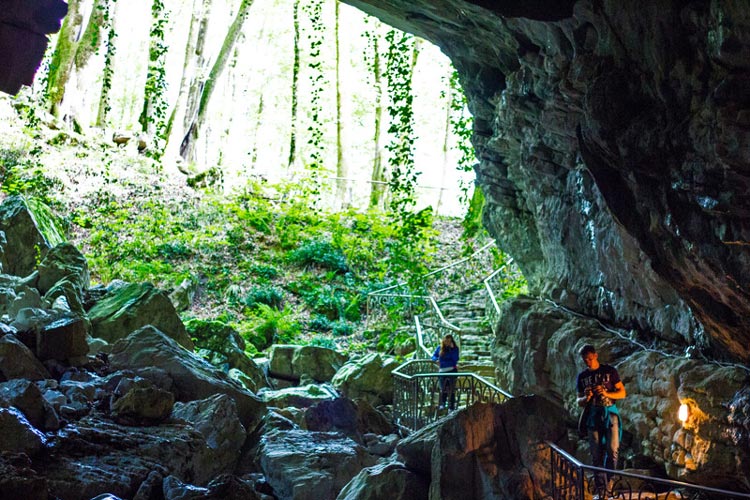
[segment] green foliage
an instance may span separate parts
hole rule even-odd
[[[274,280],[280,276],[280,271],[275,267],[271,265],[255,264],[250,267],[250,271],[254,276],[263,280]]]
[[[265,349],[273,343],[293,343],[298,336],[301,330],[301,326],[290,307],[286,306],[282,309],[276,309],[264,304],[259,304],[258,307],[257,325],[254,330],[254,335],[247,339],[251,343],[261,350]]]
[[[317,346],[337,350],[337,345],[332,339],[320,336],[314,336],[310,341],[308,345]]]
[[[414,133],[414,119],[412,85],[413,67],[416,56],[415,40],[413,36],[397,30],[390,30],[386,36],[388,47],[385,74],[389,99],[388,111],[390,118],[389,133],[393,137],[386,147],[390,155],[391,176],[389,182],[391,197],[390,205],[393,212],[400,214],[408,211],[414,204],[416,183],[419,172],[415,172],[413,147],[415,138]]]
[[[457,140],[454,148],[460,152],[460,157],[456,168],[460,171],[471,171],[477,162],[474,148],[471,139],[473,132],[473,117],[469,111],[466,96],[460,84],[458,72],[454,70],[450,77],[449,84],[450,92],[449,99],[450,113],[449,120],[452,134]],[[468,201],[471,184],[461,184],[461,200],[462,204]]]
[[[275,309],[280,309],[283,303],[284,297],[283,291],[275,287],[253,287],[248,293],[244,302],[247,307],[251,308],[255,308],[262,304]]]
[[[0,190],[8,195],[22,195],[29,198],[33,198],[44,204],[53,206],[57,204],[52,195],[55,190],[59,188],[59,181],[46,175],[38,160],[39,151],[35,149],[27,152],[21,150],[0,148]]]
[[[305,266],[316,266],[338,272],[346,272],[348,269],[346,259],[341,250],[334,247],[331,242],[316,240],[309,240],[301,243],[297,249],[289,253],[287,261]]]

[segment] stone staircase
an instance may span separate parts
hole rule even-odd
[[[494,368],[491,356],[491,347],[494,336],[486,311],[487,293],[482,287],[476,287],[453,296],[439,301],[440,310],[447,321],[458,327],[460,331],[461,352],[459,362],[459,370],[473,372],[485,378],[494,384]]]

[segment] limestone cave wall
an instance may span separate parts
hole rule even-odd
[[[575,352],[585,341],[600,345],[603,359],[618,365],[630,394],[624,403],[630,454],[652,458],[672,476],[742,488],[750,488],[750,409],[748,366],[750,359],[750,227],[748,223],[750,168],[750,3],[744,0],[623,2],[612,0],[547,1],[343,0],[399,28],[425,38],[440,46],[457,67],[475,119],[473,139],[479,161],[476,178],[487,199],[483,221],[501,247],[514,256],[530,283],[531,297],[506,304],[496,331],[494,356],[499,383],[515,393],[536,392],[557,401],[574,415],[572,383],[580,366]],[[691,404],[691,420],[682,427],[675,417],[680,401]]]
[[[749,230],[747,222],[750,151],[750,13],[747,1],[663,1],[643,3],[592,0],[532,2],[346,0],[353,5],[439,45],[457,67],[475,119],[474,142],[480,162],[476,169],[478,181],[487,196],[486,225],[502,246],[518,260],[532,286],[532,292],[643,335],[686,347],[693,346],[708,356],[746,362],[750,359]]]

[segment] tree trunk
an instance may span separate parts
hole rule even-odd
[[[101,37],[99,33],[103,19],[101,6],[108,6],[108,0],[96,0],[87,21],[86,11],[92,0],[71,0],[68,7],[68,11],[58,36],[47,79],[46,94],[50,112],[55,116],[59,116],[59,108],[64,98],[65,88],[73,71],[76,66],[81,67],[85,64],[101,43]],[[88,23],[82,35],[80,35],[84,23]],[[88,42],[82,45],[82,41]]]
[[[340,17],[339,2],[336,0],[335,5],[334,33],[335,53],[336,118],[337,178],[336,200],[339,208],[344,208],[347,203],[347,186],[349,185],[348,174],[348,168],[344,160],[342,142],[341,78],[341,70],[339,28]]]
[[[384,208],[384,195],[387,183],[386,180],[386,174],[382,158],[381,130],[382,124],[383,107],[382,96],[379,47],[378,43],[377,32],[373,34],[374,55],[374,59],[372,67],[374,84],[376,91],[374,114],[374,137],[373,135],[374,153],[371,179],[370,208]]]
[[[228,63],[230,55],[242,30],[250,8],[254,0],[241,0],[237,15],[228,30],[216,60],[201,91],[195,118],[190,122],[180,148],[180,152],[183,158],[189,161],[194,159],[195,140],[204,125],[207,110],[216,85]]]
[[[102,77],[102,83],[97,114],[96,126],[103,128],[107,126],[108,120],[108,114],[111,109],[110,100],[110,92],[114,75],[113,67],[116,50],[116,44],[117,34],[114,27],[114,20],[116,17],[116,11],[117,5],[116,0],[105,0],[103,4],[105,10],[102,13],[104,18],[104,22],[102,28],[106,30],[106,46],[105,59]]]
[[[299,15],[299,0],[294,0],[293,5],[293,31],[294,35],[292,79],[291,86],[291,97],[290,137],[288,161],[287,163],[289,172],[293,171],[294,164],[296,157],[296,142],[297,138],[296,134],[298,102],[298,89],[300,65],[300,38]]]
[[[180,156],[184,157],[182,146],[189,134],[189,127],[195,121],[199,99],[205,83],[200,76],[206,73],[208,64],[204,55],[205,36],[212,4],[212,0],[193,0],[192,16],[187,43],[185,49],[185,56],[179,94],[167,126],[167,143],[164,156],[167,160],[173,160]]]
[[[441,179],[439,185],[438,199],[435,208],[435,214],[439,216],[442,201],[445,183],[448,170],[455,167],[449,165],[449,157],[451,133],[451,112],[450,99],[452,88],[451,90],[450,82],[447,82],[446,96],[448,96],[448,101],[446,105],[444,120],[444,126],[442,146],[442,156]]]

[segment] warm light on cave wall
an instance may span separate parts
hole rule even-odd
[[[682,403],[679,408],[678,413],[678,418],[682,423],[684,426],[687,421],[689,417],[689,407],[686,403]]]

